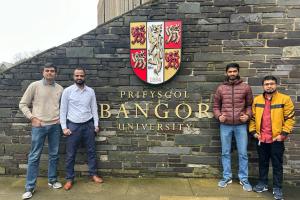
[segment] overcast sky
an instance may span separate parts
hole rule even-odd
[[[14,56],[19,53],[30,52],[38,50],[42,51],[52,47],[60,45],[89,31],[97,26],[97,6],[98,0],[0,0],[0,26],[0,61],[13,62]]]

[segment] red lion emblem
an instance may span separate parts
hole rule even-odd
[[[146,30],[144,25],[140,25],[142,26],[132,27],[131,29],[131,33],[134,39],[132,42],[132,44],[138,43],[143,44],[146,42]]]
[[[165,67],[166,69],[171,68],[178,69],[179,67],[180,62],[179,61],[180,57],[179,52],[177,49],[176,51],[170,52],[165,54],[165,58],[166,62],[167,63]]]

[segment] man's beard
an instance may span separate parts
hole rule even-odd
[[[276,89],[268,91],[265,91],[266,94],[272,94],[276,92]]]
[[[229,81],[233,81],[241,79],[240,78],[240,76],[238,75],[236,76],[227,76],[227,80]]]
[[[55,81],[55,78],[53,77],[49,78],[45,78],[46,81],[51,82],[51,83]]]
[[[81,80],[75,80],[75,82],[76,84],[81,86],[84,85],[85,81],[80,79]]]

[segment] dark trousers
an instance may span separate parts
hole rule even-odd
[[[259,145],[257,145],[257,148],[259,160],[259,174],[260,182],[267,185],[268,183],[269,162],[271,159],[273,171],[273,188],[282,188],[283,174],[283,155],[285,147],[284,146],[284,142],[280,142],[276,141],[277,142],[269,143],[262,143]]]
[[[67,126],[71,131],[71,135],[67,136],[66,145],[66,179],[71,181],[73,180],[75,176],[74,169],[75,159],[77,151],[78,150],[82,140],[87,150],[89,172],[90,176],[96,175],[97,167],[96,159],[95,140],[95,131],[94,133],[95,128],[93,122],[93,120],[90,120],[84,123],[74,123],[69,121],[67,122]]]

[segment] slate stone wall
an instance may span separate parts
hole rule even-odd
[[[238,62],[241,66],[241,77],[250,84],[255,94],[261,93],[261,77],[270,74],[277,76],[280,83],[279,90],[290,95],[295,103],[297,123],[293,133],[286,143],[286,150],[284,158],[284,180],[294,184],[300,184],[300,130],[299,126],[300,102],[300,0],[158,0],[142,6],[110,21],[85,34],[62,45],[48,50],[0,74],[0,175],[24,175],[27,167],[27,157],[30,147],[30,125],[18,108],[19,100],[29,83],[41,78],[41,65],[46,62],[52,62],[58,66],[59,70],[57,81],[65,87],[72,84],[72,71],[77,66],[86,66],[88,77],[87,84],[95,89],[98,103],[110,105],[112,114],[110,118],[100,120],[101,132],[96,138],[99,172],[105,175],[122,176],[170,176],[193,177],[219,177],[221,173],[220,156],[220,140],[217,120],[208,117],[200,118],[197,111],[199,102],[205,103],[211,106],[212,101],[211,97],[217,85],[223,81],[224,67],[228,62]],[[159,86],[148,85],[138,79],[132,71],[129,60],[129,21],[173,20],[181,19],[183,23],[183,41],[181,69],[171,81]],[[144,99],[120,97],[120,91],[187,91],[189,98],[161,98],[148,96]],[[142,124],[190,123],[194,125],[189,131],[186,126],[180,130],[151,130],[148,126],[146,129],[120,130],[117,124],[137,123]],[[257,157],[254,141],[250,137],[249,152],[249,168],[251,176],[257,176]],[[87,175],[86,154],[83,146],[77,156],[76,171],[78,175]],[[179,119],[174,113],[176,106],[183,102],[189,104],[193,111],[188,119]],[[160,119],[155,116],[153,107],[159,102],[169,104],[169,119]],[[140,113],[136,119],[134,103],[138,103],[143,107],[147,102],[151,108],[147,119]],[[61,138],[59,174],[64,175],[65,138]],[[41,157],[41,175],[47,175],[47,145]],[[116,114],[123,103],[129,111],[129,118],[116,118]],[[237,160],[236,148],[233,148],[233,166],[236,175]],[[189,107],[181,107],[178,111],[183,117]]]

